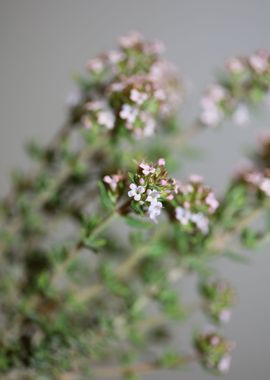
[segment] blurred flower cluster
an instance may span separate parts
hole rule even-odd
[[[76,94],[69,96],[69,103],[72,111],[76,117],[87,129],[103,127],[115,134],[123,134],[130,133],[137,138],[153,135],[159,124],[176,113],[183,97],[183,87],[177,72],[173,65],[162,57],[163,45],[158,41],[151,42],[146,40],[139,33],[133,32],[120,39],[118,48],[101,54],[87,62],[88,75],[80,80],[80,91]]]
[[[193,232],[198,230],[204,234],[208,234],[209,230],[210,219],[212,215],[214,215],[219,205],[214,193],[211,188],[203,184],[203,178],[197,175],[193,175],[189,177],[189,182],[185,183],[177,182],[177,195],[175,198],[175,219],[180,222],[181,226],[187,231]]]
[[[174,338],[175,323],[187,321],[193,324],[192,313],[200,311],[219,328],[230,319],[235,297],[234,291],[226,281],[218,279],[218,271],[212,263],[220,256],[238,261],[247,259],[243,249],[254,249],[269,241],[269,209],[270,185],[270,134],[262,136],[259,152],[252,153],[253,163],[239,171],[219,199],[200,175],[192,175],[182,182],[169,175],[167,168],[177,170],[187,157],[195,158],[197,152],[185,146],[195,134],[203,131],[202,125],[215,126],[229,118],[241,126],[247,123],[252,106],[269,99],[270,75],[270,53],[261,49],[249,57],[228,59],[224,77],[208,88],[201,101],[202,113],[188,129],[174,117],[183,98],[183,87],[173,66],[162,57],[162,44],[145,40],[140,34],[134,32],[120,39],[117,49],[103,53],[86,63],[87,73],[78,80],[78,91],[69,95],[69,119],[48,145],[30,144],[27,151],[39,166],[26,176],[20,171],[13,176],[13,186],[7,197],[0,201],[0,248],[1,254],[0,297],[0,372],[15,379],[90,378],[118,377],[133,380],[143,371],[176,368],[199,360],[204,367],[217,373],[228,372],[233,344],[214,330],[200,330],[193,341],[193,350],[186,353]],[[191,274],[199,280],[199,303],[186,305],[175,282]],[[137,139],[153,135],[158,128],[162,136],[148,143]],[[138,359],[146,357],[151,350],[151,361],[140,363]],[[257,217],[262,217],[258,226],[252,226]],[[24,370],[32,372],[24,377]]]
[[[248,186],[248,188],[258,195],[259,197],[263,196],[266,197],[270,197],[270,169],[266,169],[262,171],[258,169],[251,169],[249,170],[243,171],[239,176],[238,181]]]
[[[231,310],[234,303],[235,296],[234,292],[229,283],[223,280],[207,280],[200,284],[200,291],[202,295],[205,302],[205,308],[207,313],[214,322],[219,323],[226,323],[230,321],[231,315]]]
[[[269,103],[270,85],[270,51],[261,49],[249,56],[245,57],[233,57],[227,60],[224,74],[219,81],[209,86],[206,91],[201,100],[201,110],[199,118],[201,123],[207,126],[214,127],[220,125],[225,119],[230,118],[236,125],[243,126],[249,123],[250,115],[250,107],[265,101]]]
[[[195,337],[195,345],[199,354],[201,358],[202,363],[207,369],[216,371],[222,373],[226,373],[230,369],[231,361],[231,352],[234,347],[234,343],[227,340],[219,334],[215,332],[208,332],[206,333],[200,334]]]

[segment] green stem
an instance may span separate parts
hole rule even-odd
[[[122,280],[127,279],[130,274],[131,274],[133,270],[143,258],[147,256],[149,247],[154,240],[160,237],[167,228],[167,225],[156,230],[156,231],[144,246],[140,246],[135,252],[120,265],[116,271],[115,275],[117,279]],[[82,303],[88,302],[94,298],[106,289],[105,285],[101,282],[100,282],[84,290],[80,290],[79,294],[77,296],[77,300]]]

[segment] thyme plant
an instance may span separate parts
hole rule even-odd
[[[240,260],[245,258],[244,251],[266,243],[269,237],[270,157],[270,136],[264,134],[259,146],[250,156],[250,164],[231,177],[223,194],[216,195],[200,176],[192,174],[188,179],[173,177],[179,166],[179,156],[194,135],[208,128],[221,126],[226,121],[241,125],[248,123],[251,112],[269,102],[270,86],[270,52],[261,49],[247,57],[236,57],[228,60],[219,78],[209,86],[202,97],[198,115],[191,126],[183,128],[179,115],[185,95],[184,84],[173,65],[163,57],[162,43],[148,41],[136,32],[120,39],[117,49],[103,53],[87,62],[85,74],[77,77],[77,90],[68,96],[69,106],[67,120],[48,146],[44,147],[34,142],[27,144],[27,151],[37,165],[29,175],[19,171],[12,176],[13,183],[9,193],[1,202],[0,255],[0,372],[3,379],[68,380],[112,377],[134,380],[148,372],[166,369],[179,369],[197,361],[206,369],[214,373],[223,373],[229,370],[234,343],[223,336],[221,327],[229,321],[235,301],[235,292],[213,265],[220,256]],[[195,326],[188,348],[172,339],[180,324],[189,323],[192,312],[203,312],[214,327]],[[181,278],[191,275],[196,276],[198,285],[198,305],[186,304],[181,296]],[[255,229],[251,222],[263,216],[264,223]]]

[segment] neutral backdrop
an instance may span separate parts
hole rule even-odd
[[[168,59],[173,60],[187,78],[190,98],[187,105],[186,120],[196,113],[199,96],[203,88],[211,79],[216,69],[223,64],[225,58],[235,54],[248,54],[258,47],[270,48],[270,2],[266,0],[206,0],[202,1],[160,0],[26,0],[0,0],[0,191],[3,195],[9,188],[8,172],[16,166],[28,167],[22,146],[30,136],[47,142],[64,119],[66,94],[73,87],[71,78],[74,73],[82,70],[87,59],[102,50],[113,46],[117,37],[133,29],[140,31],[150,38],[158,38],[166,42]],[[219,266],[220,270],[237,288],[239,302],[235,309],[232,321],[226,331],[227,335],[237,341],[231,372],[223,378],[229,380],[268,380],[270,376],[270,334],[269,327],[270,315],[269,284],[270,253],[268,248],[261,252],[247,253],[251,260],[251,265],[234,265],[223,261]],[[207,132],[194,140],[194,145],[207,149],[206,161],[192,163],[185,169],[185,173],[194,172],[202,174],[221,193],[235,165],[243,154],[243,149],[255,143],[258,130],[270,127],[265,114],[249,128],[243,129],[227,125],[221,130]],[[179,373],[170,372],[147,377],[153,379],[165,379],[200,380],[211,379],[212,376],[202,371],[198,365]]]

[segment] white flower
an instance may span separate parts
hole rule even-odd
[[[260,185],[260,189],[268,196],[270,196],[270,179],[268,178],[264,178],[261,183]]]
[[[155,169],[156,170],[154,167],[144,163],[142,163],[138,166],[143,169],[143,171],[142,169],[143,174],[147,176],[147,175],[155,173]]]
[[[226,323],[230,321],[232,312],[231,311],[230,309],[223,309],[219,315],[219,320],[222,322]]]
[[[191,218],[192,215],[190,211],[185,209],[181,207],[177,207],[175,211],[176,213],[176,218],[181,224],[186,225],[190,222]]]
[[[201,230],[202,233],[207,234],[209,230],[209,221],[202,213],[198,213],[196,214],[192,214],[191,217],[192,222],[195,223],[198,229]]]
[[[136,103],[136,104],[141,105],[148,99],[148,95],[146,93],[138,91],[137,89],[133,89],[131,90],[130,99]]]
[[[105,126],[107,129],[111,129],[114,127],[115,117],[113,113],[109,111],[100,111],[98,114],[97,119],[98,123]]]
[[[145,191],[146,190],[144,186],[137,186],[137,185],[133,183],[128,187],[131,189],[128,193],[128,196],[134,198],[134,200],[139,201],[141,200],[141,193],[142,195]]]
[[[159,216],[161,212],[162,207],[162,203],[161,202],[153,201],[150,205],[148,209],[148,214],[150,219],[154,221],[156,224],[157,220],[157,216]]]
[[[249,111],[247,106],[244,104],[239,104],[236,109],[233,115],[233,121],[236,125],[240,126],[244,126],[248,124],[250,119]]]
[[[231,356],[227,354],[228,355],[223,356],[219,363],[218,364],[218,369],[219,371],[225,373],[223,372],[227,372],[230,368],[231,364]]]
[[[131,123],[135,123],[134,122],[138,114],[138,109],[129,105],[130,104],[124,104],[120,112],[120,116],[123,120],[127,120],[127,122]]]
[[[160,197],[160,193],[156,190],[154,190],[148,189],[147,192],[147,196],[146,201],[151,203],[153,202],[157,202],[159,197]]]

